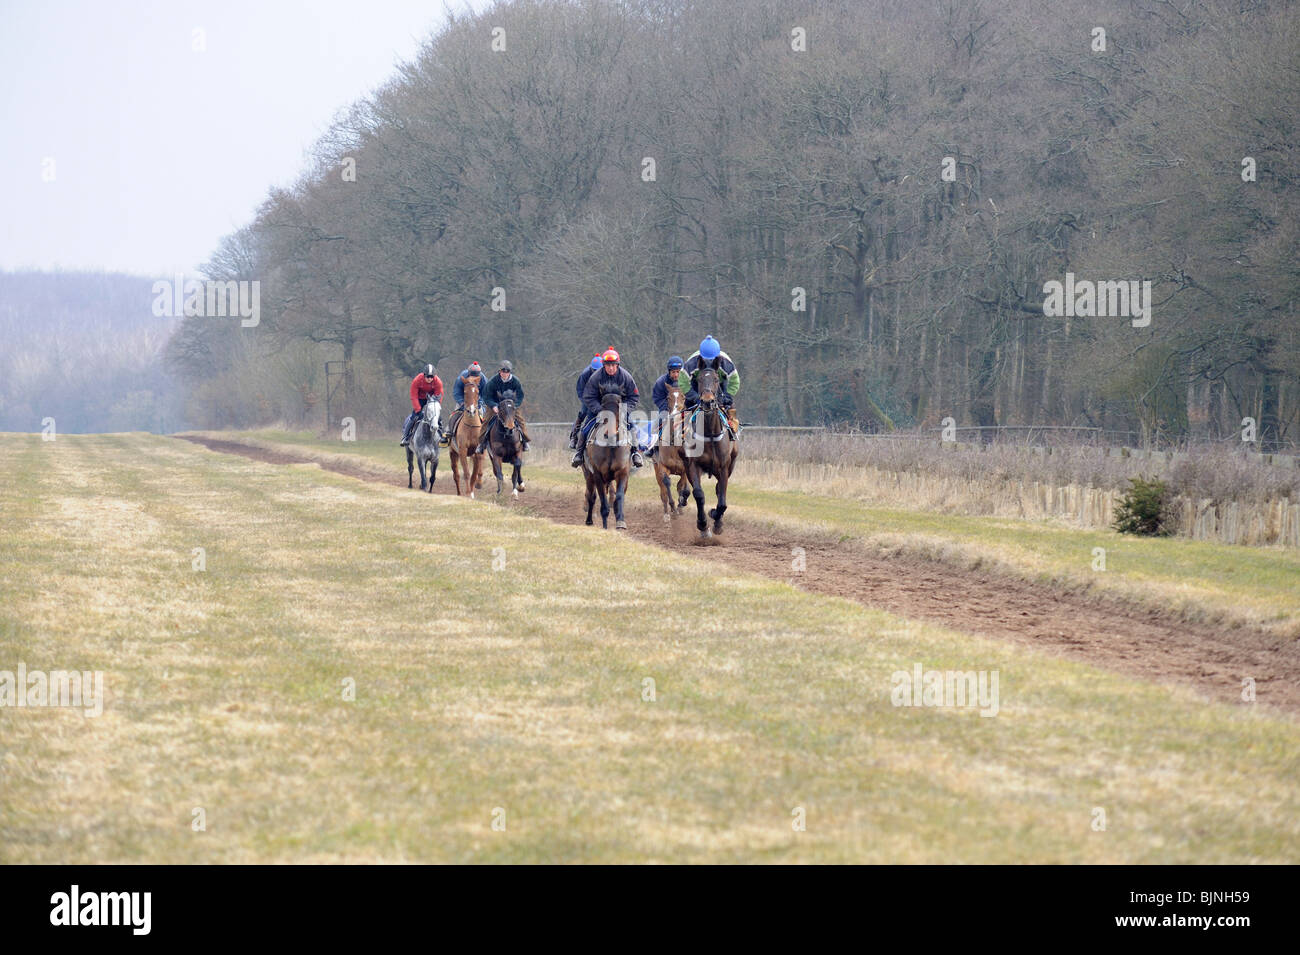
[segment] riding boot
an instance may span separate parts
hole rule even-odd
[[[571,462],[571,466],[576,468],[581,467],[585,448],[585,439],[580,432],[574,455]]]
[[[404,431],[399,446],[403,447],[407,447],[411,438],[415,423],[418,420],[417,415],[414,411],[407,419],[404,426]]]

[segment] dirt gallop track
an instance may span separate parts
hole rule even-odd
[[[909,617],[934,621],[956,629],[1044,649],[1141,678],[1192,686],[1214,700],[1239,704],[1243,677],[1254,678],[1259,703],[1300,714],[1300,648],[1295,641],[1251,627],[1192,624],[1153,610],[1142,610],[1096,594],[1074,593],[996,573],[966,569],[909,555],[878,556],[854,545],[833,543],[813,533],[802,535],[728,513],[726,533],[708,550],[697,549],[693,512],[665,524],[658,505],[628,504],[629,536],[674,551],[687,552],[788,582],[808,591],[842,597]],[[272,464],[313,464],[357,479],[403,487],[397,465],[389,476],[370,466],[205,437],[182,436],[214,451],[237,454]],[[514,506],[558,523],[581,525],[586,517],[577,480],[571,493],[529,489]],[[804,547],[806,572],[792,574],[792,551]],[[454,494],[449,473],[434,493]],[[492,477],[488,475],[483,490],[493,497]]]

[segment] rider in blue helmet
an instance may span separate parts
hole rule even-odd
[[[587,415],[583,400],[583,394],[587,384],[592,375],[602,367],[601,355],[597,354],[580,374],[577,380],[576,390],[580,405],[578,415],[570,435],[570,447],[576,449],[580,431]]]
[[[666,427],[667,417],[670,411],[669,402],[669,382],[675,383],[684,391],[686,386],[681,380],[681,371],[684,365],[683,359],[677,355],[673,355],[667,361],[667,372],[655,381],[652,391],[652,401],[659,413],[659,426]],[[657,453],[657,427],[651,433],[651,456]]]
[[[721,387],[720,402],[726,410],[729,424],[734,433],[738,424],[734,407],[734,400],[740,389],[740,377],[735,364],[712,335],[707,335],[696,352],[687,359],[682,370],[679,381],[686,395],[688,409],[698,405],[699,397],[697,389],[698,372],[707,366],[718,371]]]

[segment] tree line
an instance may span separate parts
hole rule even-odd
[[[532,415],[563,417],[574,409],[572,381],[597,350],[616,346],[646,391],[670,353],[688,354],[711,332],[741,367],[743,420],[869,429],[939,425],[1078,424],[1168,437],[1231,438],[1250,416],[1265,444],[1295,440],[1300,424],[1300,335],[1297,331],[1297,72],[1300,20],[1295,4],[1278,0],[1095,0],[1034,5],[998,0],[516,0],[450,19],[384,86],[341,112],[294,187],[272,190],[252,221],[222,241],[203,270],[211,279],[260,281],[263,320],[254,329],[213,318],[186,318],[168,348],[191,387],[188,418],[207,426],[322,422],[326,358],[346,362],[334,412],[395,429],[411,373],[431,360],[447,380],[474,358],[490,367],[509,357],[527,385]],[[1150,282],[1150,323],[1074,310],[1044,314],[1045,285],[1070,275],[1087,282]]]

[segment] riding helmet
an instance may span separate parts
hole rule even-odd
[[[683,368],[684,363],[681,357],[676,355],[674,355],[669,358],[667,365],[668,370],[674,370]]]
[[[513,367],[512,363],[508,360],[502,360],[499,367],[500,370],[505,371],[513,372]]]
[[[602,356],[602,362],[612,362],[618,364],[621,360],[618,352],[612,348],[608,348]]]
[[[430,363],[426,365],[424,373],[426,378],[432,379],[432,378],[436,377],[436,370],[434,365]]]
[[[718,357],[721,351],[720,345],[716,339],[711,335],[707,335],[705,339],[701,342],[699,350],[701,358],[710,361]]]
[[[601,360],[601,356],[598,354],[594,356],[590,364],[590,368],[593,370],[599,370],[602,364]]]

